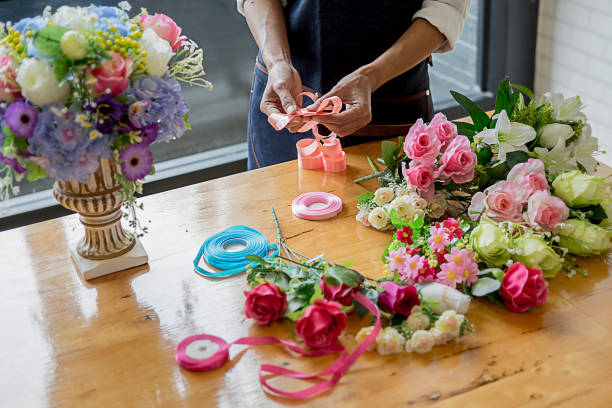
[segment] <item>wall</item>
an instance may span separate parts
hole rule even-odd
[[[612,0],[540,0],[540,7],[536,59],[535,92],[540,94],[549,90],[561,92],[566,96],[580,95],[583,102],[586,106],[585,110],[593,129],[593,135],[599,138],[601,150],[607,150],[607,154],[597,157],[601,161],[612,166],[612,68]]]

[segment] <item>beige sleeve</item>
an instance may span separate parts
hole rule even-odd
[[[453,49],[463,29],[468,13],[471,0],[424,0],[422,7],[413,17],[413,19],[420,18],[424,19],[437,28],[447,39],[436,52],[441,53],[449,51]]]

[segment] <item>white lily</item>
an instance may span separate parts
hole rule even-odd
[[[593,156],[599,149],[597,138],[591,136],[591,129],[588,124],[583,127],[581,135],[576,142],[570,144],[570,147],[574,149],[573,154],[580,165],[585,169],[588,174],[593,174],[598,164],[597,160]]]
[[[536,132],[534,128],[528,125],[517,122],[511,122],[505,110],[503,110],[492,119],[497,119],[496,125],[494,129],[486,129],[477,134],[474,138],[480,138],[485,143],[489,145],[499,144],[498,157],[500,161],[505,161],[507,152],[518,151],[518,150],[528,152],[526,144],[536,138]]]
[[[560,139],[553,149],[550,150],[542,147],[536,147],[534,150],[536,157],[544,162],[546,169],[553,174],[560,174],[568,170],[573,170],[577,169],[577,164],[576,159],[573,155],[572,147],[567,147],[564,140]]]
[[[586,123],[586,115],[580,111],[584,106],[582,103],[579,96],[564,98],[563,94],[556,92],[548,92],[543,95],[552,105],[554,118],[557,120],[572,121],[576,121],[580,120]]]

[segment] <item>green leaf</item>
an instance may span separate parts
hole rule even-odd
[[[489,275],[500,281],[503,279],[504,273],[502,269],[494,267],[490,268],[486,268],[481,270],[478,275],[481,276]]]
[[[409,225],[415,234],[418,232],[420,235],[420,232],[424,225],[424,220],[421,216],[416,216],[413,220],[409,221]]]
[[[310,305],[314,304],[315,301],[319,299],[323,299],[324,296],[323,295],[322,290],[320,284],[316,284],[314,288],[314,292],[310,298],[309,303]]]
[[[67,57],[63,55],[56,59],[53,68],[53,70],[56,76],[57,81],[62,82],[68,73],[70,66],[70,61]]]
[[[389,213],[390,220],[393,225],[396,229],[400,229],[404,226],[408,226],[410,224],[404,219],[402,219],[397,216],[397,212],[395,209],[391,209]]]
[[[472,295],[479,297],[485,296],[489,294],[497,291],[501,286],[501,282],[493,278],[485,277],[481,278],[472,285],[471,290]]]
[[[27,176],[26,179],[31,182],[48,177],[48,175],[44,168],[33,162],[29,161],[26,165],[26,169],[30,170],[30,171]]]
[[[465,96],[455,91],[450,90],[450,92],[454,99],[465,109],[472,119],[476,130],[480,131],[487,127],[490,123],[490,119],[486,113],[479,107],[475,103]]]
[[[34,47],[39,51],[49,56],[58,57],[64,55],[60,45],[61,38],[65,32],[70,31],[66,28],[58,26],[49,26],[51,27],[46,27],[36,33],[34,40]]]
[[[329,268],[328,269],[325,274],[325,283],[329,285],[338,286],[342,284],[352,287],[357,287],[359,283],[364,281],[366,279],[356,271],[340,265],[336,265]]]
[[[469,141],[472,142],[474,137],[478,132],[473,124],[465,122],[460,122],[456,121],[458,122],[453,122],[457,126],[458,134],[468,137]]]
[[[382,141],[381,145],[382,157],[386,165],[389,167],[393,166],[394,162],[396,145],[395,142],[386,140]]]
[[[245,258],[246,259],[250,261],[262,264],[268,264],[268,262],[263,258],[257,255],[246,255]]]
[[[505,77],[500,83],[497,90],[495,110],[495,115],[505,109],[509,116],[511,113],[511,101],[510,90],[511,92],[509,78]]]
[[[374,197],[374,193],[372,192],[366,192],[356,197],[356,201],[357,199],[358,203],[361,203],[372,200]]]
[[[480,147],[477,153],[478,164],[483,165],[484,165],[488,164],[491,160],[493,156],[493,152],[489,146],[484,144],[480,144]]]
[[[352,259],[348,260],[342,263],[341,266],[343,266],[347,268],[349,268],[353,265],[354,261],[355,260]]]
[[[505,162],[507,165],[509,169],[511,169],[516,165],[520,163],[524,163],[528,161],[531,157],[527,152],[521,151],[513,151],[508,153],[507,153]]]
[[[511,84],[511,87],[521,92],[531,99],[529,100],[535,100],[534,94],[532,90],[522,85],[515,84]]]
[[[184,114],[183,117],[185,124],[185,126],[184,124],[186,130],[192,130],[192,129],[191,125],[189,121],[189,117],[188,114]]]
[[[387,259],[386,259],[389,255],[389,250],[391,243],[392,242],[387,242],[386,247],[381,256],[381,259],[384,264],[388,263]]]
[[[505,180],[510,169],[509,168],[506,162],[501,162],[487,169],[486,174],[493,180],[491,181],[500,180]]]

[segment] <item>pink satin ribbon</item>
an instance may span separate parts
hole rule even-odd
[[[342,353],[335,362],[323,371],[313,374],[304,373],[269,364],[263,364],[259,370],[259,380],[264,390],[285,397],[295,399],[304,399],[313,396],[334,386],[349,369],[354,362],[366,351],[375,340],[381,328],[380,315],[378,308],[374,303],[361,293],[355,293],[354,298],[378,318],[371,332],[353,353],[349,354],[343,346],[339,344],[324,349],[309,351],[304,350],[297,343],[273,337],[245,337],[228,344],[222,339],[218,337],[204,334],[190,337],[182,341],[177,347],[176,358],[177,363],[188,370],[197,371],[208,371],[219,367],[229,360],[229,347],[235,344],[248,345],[258,345],[281,344],[291,351],[303,356],[309,357],[326,355],[341,351]],[[317,384],[299,391],[293,392],[284,391],[270,385],[265,374],[304,380],[318,380]],[[187,355],[186,350],[190,343],[199,340],[206,340],[217,344],[219,348],[213,356],[200,360],[194,358]]]
[[[333,133],[328,136],[323,136],[318,133],[317,123],[314,119],[315,117],[336,114],[340,112],[342,108],[342,101],[337,95],[323,100],[318,107],[316,111],[310,111],[305,108],[299,108],[290,114],[274,113],[268,117],[268,121],[273,128],[278,131],[286,127],[292,121],[299,119],[310,118],[297,132],[307,132],[311,129],[317,140],[324,138],[333,138],[337,135]],[[317,96],[310,92],[302,92],[297,96],[306,96],[314,102],[318,100]]]

